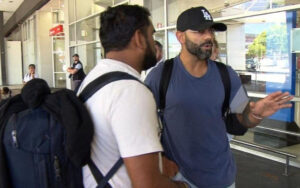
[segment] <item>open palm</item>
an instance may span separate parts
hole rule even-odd
[[[250,106],[251,112],[262,117],[267,117],[272,115],[282,108],[288,108],[292,107],[292,104],[288,103],[289,101],[293,99],[293,96],[289,96],[291,95],[287,92],[283,93],[279,91],[270,94],[266,97],[256,102],[250,102]]]

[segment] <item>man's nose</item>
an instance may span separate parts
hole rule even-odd
[[[206,30],[203,35],[204,35],[204,38],[207,39],[212,39],[213,38],[213,34],[210,30]]]

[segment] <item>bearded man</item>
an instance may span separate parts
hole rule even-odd
[[[161,111],[164,125],[162,142],[166,156],[178,165],[179,171],[173,179],[188,182],[191,188],[218,188],[235,187],[236,166],[230,148],[226,132],[226,128],[222,112],[222,108],[225,96],[225,92],[220,73],[217,66],[217,62],[210,60],[213,45],[214,31],[225,31],[227,28],[225,24],[213,22],[213,19],[209,12],[203,7],[196,7],[187,10],[180,14],[177,21],[177,29],[176,36],[182,47],[180,54],[172,60],[173,66],[170,79],[165,97],[165,106],[163,111]],[[251,128],[257,126],[264,118],[273,114],[281,108],[291,107],[291,104],[286,103],[293,98],[287,93],[275,92],[256,102],[249,102],[247,95],[236,72],[231,67],[226,66],[230,79],[231,86],[230,95],[230,106],[233,111],[232,106],[238,107],[239,111],[234,114],[243,128]],[[157,104],[161,104],[160,85],[166,74],[162,74],[164,69],[170,61],[158,65],[152,70],[146,78],[145,82],[151,89],[154,94]]]

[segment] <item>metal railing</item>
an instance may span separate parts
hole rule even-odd
[[[286,157],[286,160],[285,167],[283,175],[286,176],[290,175],[289,174],[290,158],[296,158],[297,156],[292,154],[275,149],[270,147],[264,146],[259,145],[250,143],[247,142],[234,139],[232,139],[231,142],[234,143],[240,144],[252,147],[263,150],[271,152],[282,155]]]
[[[272,131],[278,133],[282,133],[288,135],[299,137],[300,137],[300,133],[293,132],[291,131],[287,131],[279,129],[270,128],[262,126],[256,126],[255,129],[260,129]]]

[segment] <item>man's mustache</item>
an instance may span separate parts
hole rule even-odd
[[[199,45],[201,46],[198,47],[202,47],[206,45],[210,45],[213,46],[213,45],[212,41],[208,41],[206,42],[205,42]]]

